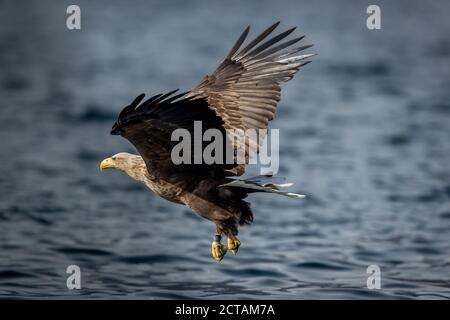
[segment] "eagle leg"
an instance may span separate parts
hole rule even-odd
[[[228,249],[234,254],[232,255],[236,255],[241,244],[241,243],[237,238],[237,237],[233,235],[229,235],[228,238]]]
[[[221,243],[221,235],[217,234],[216,234],[212,243],[211,248],[212,255],[214,259],[218,262],[220,262],[223,258],[225,255],[227,251],[227,247]]]

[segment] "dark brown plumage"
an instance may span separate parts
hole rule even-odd
[[[242,49],[240,49],[249,32],[247,27],[224,60],[212,74],[205,77],[198,86],[189,92],[175,95],[176,90],[163,95],[159,94],[143,102],[144,94],[140,95],[128,106],[123,109],[112,129],[110,134],[121,135],[134,145],[142,158],[133,158],[133,166],[137,168],[141,160],[142,174],[133,173],[126,155],[109,160],[103,167],[114,167],[125,171],[134,178],[143,182],[151,189],[166,199],[186,205],[201,216],[216,223],[216,244],[220,242],[220,235],[229,236],[229,249],[235,252],[240,244],[236,237],[239,225],[252,222],[253,214],[248,203],[244,200],[249,192],[272,192],[299,198],[299,195],[280,191],[280,181],[269,176],[243,180],[229,180],[234,176],[241,176],[245,171],[245,164],[185,164],[175,165],[171,158],[172,148],[178,143],[170,140],[174,129],[183,128],[193,132],[194,128],[194,121],[202,121],[202,131],[212,128],[218,129],[225,135],[226,129],[266,129],[269,121],[273,119],[280,96],[280,83],[287,81],[303,66],[308,63],[305,59],[309,58],[313,54],[293,55],[311,46],[286,49],[304,37],[300,37],[281,43],[279,42],[293,32],[295,28],[290,29],[268,40],[265,40],[280,23],[275,23]],[[262,139],[255,140],[249,139],[245,140],[247,160],[253,151],[258,152]],[[213,255],[218,261],[222,258],[226,248],[213,244]]]

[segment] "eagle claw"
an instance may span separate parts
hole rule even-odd
[[[211,249],[212,255],[214,259],[218,262],[220,262],[223,258],[225,255],[227,251],[227,247],[221,243],[217,241],[214,241],[212,244]]]
[[[241,244],[241,243],[236,237],[232,236],[228,238],[228,249],[234,254],[232,255],[236,255]]]

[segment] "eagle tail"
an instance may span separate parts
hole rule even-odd
[[[266,175],[261,175],[245,179],[229,178],[231,181],[227,183],[220,185],[220,187],[237,188],[245,189],[246,193],[261,192],[266,192],[279,194],[285,196],[292,198],[299,199],[305,198],[305,195],[280,190],[291,186],[294,184],[285,182],[286,178],[278,176],[274,176],[270,174]]]

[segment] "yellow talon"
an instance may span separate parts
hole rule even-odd
[[[241,242],[234,236],[229,236],[228,239],[228,249],[235,255],[236,255],[241,244]]]
[[[217,241],[214,241],[212,244],[211,249],[212,255],[214,259],[218,262],[220,262],[223,258],[225,255],[227,251],[227,247],[221,243]]]

